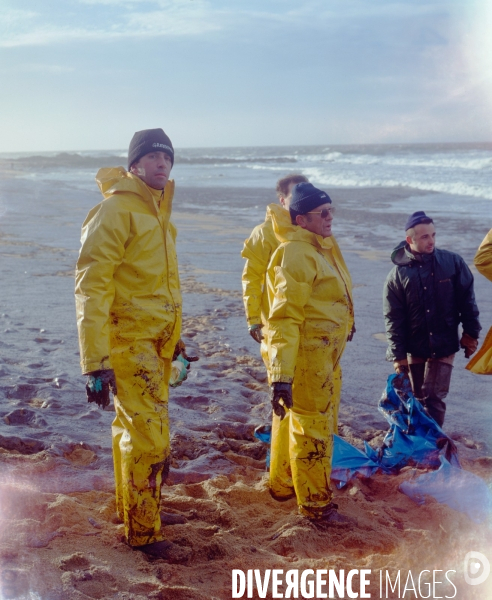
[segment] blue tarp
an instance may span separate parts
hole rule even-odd
[[[346,485],[354,475],[358,474],[363,477],[369,477],[381,466],[376,462],[367,456],[368,455],[341,438],[337,435],[334,435],[334,446],[333,450],[331,478],[339,489]]]
[[[492,495],[484,480],[472,473],[450,464],[445,458],[441,456],[441,465],[438,470],[425,473],[413,479],[403,482],[400,486],[400,490],[418,504],[425,504],[425,496],[431,496],[439,502],[447,505],[456,510],[467,514],[469,518],[478,523],[484,522],[492,511]]]
[[[332,478],[340,489],[356,474],[366,477],[371,476],[378,468],[388,473],[397,472],[404,466],[411,465],[423,468],[438,468],[440,464],[440,457],[443,453],[452,465],[459,467],[456,446],[432,418],[427,415],[420,402],[414,398],[408,377],[392,374],[388,378],[386,387],[379,403],[378,409],[388,421],[390,428],[386,435],[380,448],[375,450],[365,442],[365,452],[359,450],[335,435],[334,440],[334,450],[332,462]]]
[[[386,388],[379,403],[378,409],[390,424],[390,428],[385,437],[381,448],[377,452],[365,443],[365,449],[368,456],[380,465],[383,470],[388,471],[398,470],[405,466],[410,465],[426,468],[438,468],[440,464],[440,456],[444,455],[451,464],[460,467],[456,447],[454,443],[425,411],[421,403],[413,396],[410,382],[407,376],[393,374],[388,377]]]
[[[433,470],[401,484],[400,490],[419,504],[424,504],[426,494],[467,515],[476,522],[484,521],[492,511],[492,495],[486,483],[476,475],[461,469],[455,444],[426,412],[420,402],[413,396],[408,376],[392,374],[388,378],[386,386],[377,409],[384,415],[390,426],[381,446],[377,451],[365,443],[365,451],[361,451],[334,434],[334,443],[331,478],[338,488],[342,488],[355,476],[369,477],[379,469],[386,473],[396,473],[405,466],[409,465]],[[262,441],[270,443],[272,429],[268,426],[261,426],[255,432],[255,436]],[[269,450],[266,463],[269,468]]]
[[[263,442],[268,444],[268,448],[265,461],[266,467],[267,472],[270,467],[270,453],[271,431],[271,425],[261,425],[256,427],[254,431],[254,437]]]

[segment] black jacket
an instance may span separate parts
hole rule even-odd
[[[457,254],[436,248],[432,254],[412,254],[406,242],[402,242],[393,251],[391,258],[395,266],[388,275],[384,288],[383,306],[388,343],[387,360],[402,360],[409,354],[423,358],[441,358],[459,351],[458,324],[462,323],[464,332],[477,340],[481,328],[478,318],[479,313],[475,300],[473,285],[473,276],[463,259]]]

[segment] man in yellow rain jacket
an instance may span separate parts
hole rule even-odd
[[[336,426],[341,387],[340,360],[353,325],[353,307],[350,275],[331,230],[334,210],[329,195],[308,183],[294,185],[289,212],[292,220],[299,227],[286,226],[272,218],[274,230],[281,244],[272,257],[267,272],[267,285],[269,301],[268,338],[273,415],[270,479],[270,492],[274,498],[281,501],[296,496],[300,513],[313,520],[327,522],[345,520],[336,512],[337,507],[331,500],[330,478],[334,431]],[[289,427],[282,426],[284,418]]]
[[[492,375],[492,326],[488,332],[481,347],[477,353],[467,365],[466,368],[471,371],[478,374],[488,374]],[[474,264],[477,269],[483,276],[492,281],[492,228],[486,236],[479,247],[474,259]]]
[[[268,305],[268,297],[265,284],[266,271],[272,255],[280,243],[273,230],[272,219],[273,214],[278,222],[288,226],[290,222],[289,208],[291,188],[298,183],[307,182],[307,178],[300,174],[290,174],[278,180],[276,190],[279,204],[272,203],[268,205],[264,222],[254,228],[249,238],[245,241],[243,250],[241,254],[246,260],[242,276],[243,292],[243,299],[249,332],[255,341],[261,344],[261,354],[268,372],[268,352],[264,340],[267,336],[267,319],[269,310]]]
[[[128,157],[128,171],[121,168],[101,168],[95,178],[105,199],[89,212],[82,229],[82,245],[76,270],[76,304],[82,372],[88,376],[87,388],[88,399],[105,407],[109,402],[109,387],[113,390],[116,416],[112,425],[117,514],[123,520],[128,544],[153,556],[180,560],[183,550],[163,539],[159,509],[162,486],[169,468],[168,386],[173,355],[180,336],[181,322],[181,297],[175,246],[176,230],[170,220],[174,183],[169,177],[174,161],[174,151],[170,140],[161,128],[137,132],[131,141]]]

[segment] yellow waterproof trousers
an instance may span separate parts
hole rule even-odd
[[[116,505],[118,516],[124,521],[126,538],[131,546],[139,546],[163,540],[160,517],[161,487],[168,473],[170,452],[168,406],[168,385],[171,369],[171,359],[161,359],[158,346],[154,340],[137,340],[127,345],[117,345],[113,339],[111,358],[116,377],[118,394],[115,400],[116,416],[112,426],[114,466],[116,489]]]
[[[260,345],[260,353],[266,369],[268,380],[268,384],[271,385],[270,368],[270,363],[268,351],[268,343],[267,345],[268,337],[268,323],[265,323],[262,329],[263,339]]]
[[[330,503],[332,496],[330,485],[331,464],[333,449],[333,433],[337,433],[338,413],[342,381],[341,367],[337,364],[341,354],[335,339],[331,349],[325,338],[307,340],[301,337],[293,385],[293,409],[286,411],[286,417],[281,421],[278,416],[273,415],[270,473],[270,489],[274,497],[280,500],[296,495],[300,513],[313,518],[319,517],[322,509]]]

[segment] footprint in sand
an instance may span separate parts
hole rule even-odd
[[[35,396],[37,391],[37,386],[30,384],[17,384],[11,388],[6,390],[6,397],[10,399],[18,399],[22,400],[29,399]]]
[[[9,413],[3,417],[4,422],[8,425],[15,426],[26,425],[30,427],[44,427],[48,425],[45,420],[37,415],[34,411],[28,409],[20,408],[22,409],[17,409]]]
[[[64,572],[61,578],[65,591],[69,594],[73,593],[74,589],[91,598],[98,599],[106,597],[117,592],[116,578],[110,574],[109,569],[92,566],[91,567],[73,571],[69,570]]]
[[[77,466],[86,466],[91,464],[97,460],[97,456],[94,452],[89,449],[82,446],[76,446],[69,451],[64,453],[64,457],[68,460],[73,464]]]
[[[27,578],[25,573],[17,569],[12,569],[8,568],[6,569],[0,570],[0,597],[5,599],[10,598],[17,598],[28,592]]]
[[[60,569],[64,571],[71,571],[87,569],[91,566],[90,562],[83,554],[79,552],[68,556],[61,557],[58,563]]]
[[[25,455],[35,454],[44,450],[46,446],[40,441],[27,438],[21,438],[14,436],[7,437],[0,435],[0,447],[8,451],[13,451]]]

